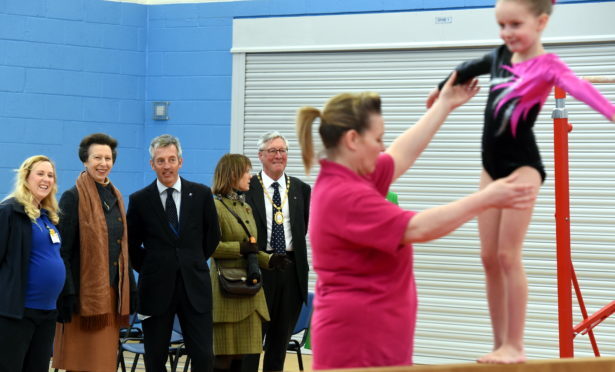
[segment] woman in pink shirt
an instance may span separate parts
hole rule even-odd
[[[405,211],[385,199],[390,184],[411,167],[451,111],[474,96],[478,89],[475,81],[453,87],[449,78],[436,102],[418,122],[396,139],[384,153],[384,123],[381,113],[379,96],[375,93],[341,94],[332,98],[322,111],[307,106],[299,110],[297,128],[305,167],[309,171],[314,157],[312,141],[312,121],[320,117],[319,132],[326,151],[313,191],[309,231],[317,280],[312,325],[313,369],[411,365],[417,306],[417,298],[413,271],[412,242],[424,242],[444,236],[489,207],[526,209],[535,200],[535,190],[530,184],[512,184],[513,176],[496,181],[483,190],[449,204],[418,212]]]

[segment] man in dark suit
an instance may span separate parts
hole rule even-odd
[[[146,317],[143,321],[146,371],[151,372],[166,371],[165,366],[175,313],[179,318],[187,351],[191,358],[193,371],[208,372],[213,371],[212,318],[212,301],[210,275],[207,261],[219,243],[220,231],[216,211],[210,187],[180,178],[178,172],[182,165],[182,150],[178,139],[170,135],[162,135],[153,139],[150,146],[151,166],[158,177],[153,183],[131,195],[127,215],[129,249],[132,266],[140,273],[138,286],[139,300],[138,313]]]
[[[261,137],[258,144],[258,155],[262,165],[262,171],[252,177],[246,199],[252,207],[258,230],[258,245],[261,250],[282,255],[287,258],[289,264],[285,270],[263,271],[263,283],[271,321],[264,326],[263,336],[265,336],[263,372],[283,371],[287,346],[300,312],[302,303],[307,301],[308,264],[307,257],[306,238],[311,190],[310,186],[295,177],[290,177],[284,173],[286,167],[288,146],[285,138],[279,132],[268,132]],[[257,372],[260,356],[247,356],[243,367],[244,372]]]

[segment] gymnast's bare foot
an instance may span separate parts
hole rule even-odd
[[[506,364],[522,363],[526,361],[526,357],[523,348],[519,349],[508,345],[502,345],[497,349],[477,359],[478,363]]]

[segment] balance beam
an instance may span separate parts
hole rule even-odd
[[[396,367],[365,368],[359,369],[349,369],[337,370],[340,372],[615,372],[615,357],[585,357],[583,358],[551,359],[541,360],[532,360],[524,363],[514,364],[486,364],[472,363],[439,365]]]
[[[582,79],[586,80],[592,83],[615,83],[615,77],[613,76],[583,76]]]

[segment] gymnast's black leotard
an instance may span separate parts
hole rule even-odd
[[[481,58],[463,63],[454,69],[458,72],[457,83],[463,83],[477,76],[490,73],[491,77],[490,89],[484,114],[484,124],[482,138],[482,149],[481,154],[483,167],[493,180],[508,176],[515,170],[522,166],[530,166],[536,169],[544,180],[546,175],[532,128],[540,109],[540,105],[534,106],[526,117],[519,121],[515,137],[510,130],[502,130],[503,116],[510,105],[515,105],[514,101],[509,102],[499,111],[498,115],[494,115],[495,101],[502,89],[494,89],[494,86],[503,82],[511,77],[512,73],[500,66],[505,65],[510,66],[512,54],[504,44]]]
[[[456,68],[458,72],[457,83],[463,83],[479,75],[491,73],[490,89],[484,115],[484,125],[482,139],[482,164],[487,173],[494,179],[506,177],[522,166],[534,167],[540,174],[544,183],[546,175],[533,131],[533,127],[541,108],[551,91],[554,85],[558,85],[576,98],[586,103],[609,119],[615,114],[615,106],[608,101],[589,83],[580,79],[554,54],[544,54],[526,61],[512,65],[511,60],[512,54],[504,44],[478,59],[463,63]],[[442,87],[446,80],[439,85]]]

